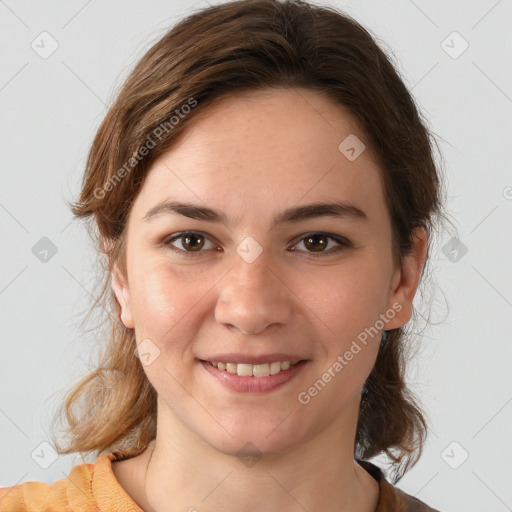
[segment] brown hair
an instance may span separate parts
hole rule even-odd
[[[319,7],[300,0],[240,0],[209,7],[184,18],[155,43],[137,64],[119,92],[97,132],[89,152],[80,197],[71,207],[74,216],[94,221],[90,233],[108,263],[97,305],[115,312],[104,316],[102,350],[97,367],[71,390],[59,413],[65,412],[70,440],[63,448],[54,436],[58,453],[118,452],[120,459],[139,455],[156,436],[156,394],[134,352],[136,346],[134,332],[119,321],[120,307],[110,286],[110,272],[115,262],[125,274],[125,242],[128,214],[152,162],[172,145],[196,116],[222,97],[273,87],[312,89],[348,109],[360,125],[383,173],[382,177],[392,224],[392,244],[395,263],[401,266],[403,258],[411,249],[411,235],[415,227],[425,227],[429,236],[429,255],[435,220],[447,218],[442,210],[443,183],[433,158],[434,141],[396,70],[372,36],[354,20],[331,7]],[[420,457],[427,430],[426,418],[405,384],[406,340],[410,338],[403,327],[388,332],[363,392],[354,454],[363,460],[383,452],[391,458],[396,482]]]

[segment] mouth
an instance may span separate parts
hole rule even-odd
[[[283,371],[288,370],[291,366],[295,366],[299,361],[277,361],[269,363],[253,364],[248,363],[218,362],[214,362],[208,361],[212,366],[217,368],[221,371],[225,371],[232,374],[236,374],[239,376],[250,377],[252,376],[258,378],[265,377],[271,375],[275,375]]]
[[[257,393],[268,392],[279,387],[293,379],[296,375],[302,371],[309,361],[305,359],[289,360],[265,362],[254,364],[248,363],[199,360],[204,369],[219,382],[226,387],[234,391],[240,392]]]

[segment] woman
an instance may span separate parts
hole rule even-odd
[[[75,216],[94,220],[98,245],[109,265],[104,288],[116,314],[98,367],[71,391],[64,406],[70,438],[65,445],[55,442],[59,453],[96,453],[97,462],[73,467],[68,477],[48,486],[33,481],[0,490],[0,510],[110,510],[155,511],[308,510],[366,512],[434,510],[388,482],[380,468],[365,460],[384,452],[392,459],[394,484],[419,458],[426,435],[426,419],[405,385],[406,324],[411,320],[413,300],[426,266],[433,227],[443,218],[440,174],[434,163],[430,137],[405,86],[384,53],[360,25],[335,10],[298,1],[249,0],[224,3],[195,13],[177,25],[149,50],[131,73],[98,131],[89,154],[80,197],[71,207]]]

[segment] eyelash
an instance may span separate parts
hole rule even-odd
[[[294,245],[294,246],[311,236],[323,236],[334,241],[339,244],[339,245],[326,251],[321,251],[317,253],[310,251],[298,251],[303,252],[314,257],[324,257],[336,254],[352,246],[352,244],[347,240],[336,235],[323,232],[311,232],[302,236]],[[197,235],[206,239],[209,240],[205,234],[195,231],[187,231],[174,234],[164,239],[162,243],[174,252],[184,254],[188,257],[199,257],[204,252],[203,250],[195,251],[187,251],[183,249],[180,249],[172,245],[173,242],[188,235]]]

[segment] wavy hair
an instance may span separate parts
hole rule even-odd
[[[333,7],[317,6],[301,0],[237,0],[195,11],[172,27],[143,55],[121,87],[96,134],[89,152],[79,198],[69,206],[75,217],[85,219],[103,265],[102,285],[95,305],[104,317],[99,329],[102,350],[91,372],[72,386],[57,416],[66,421],[66,442],[52,436],[59,454],[117,452],[119,459],[138,456],[156,436],[157,395],[135,354],[135,333],[120,322],[120,306],[110,286],[110,272],[115,264],[126,274],[125,248],[128,214],[153,160],[170,148],[194,118],[219,99],[271,87],[308,88],[345,107],[358,122],[381,169],[386,202],[391,217],[393,258],[399,267],[411,249],[413,229],[423,227],[429,236],[428,256],[421,275],[422,284],[431,250],[431,233],[446,216],[443,207],[443,183],[440,166],[435,163],[436,142],[413,99],[391,61],[374,37],[356,21]],[[361,402],[354,455],[364,460],[382,453],[390,457],[395,482],[419,460],[427,433],[426,416],[406,384],[407,351],[411,335],[402,327],[386,332],[373,369],[366,382]]]

